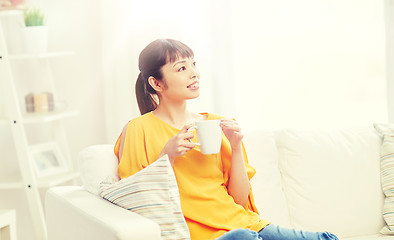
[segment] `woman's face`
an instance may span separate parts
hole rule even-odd
[[[199,80],[200,76],[199,72],[196,67],[196,63],[193,58],[183,58],[175,60],[174,62],[169,62],[162,67],[163,80],[166,85],[165,89],[160,93],[162,98],[164,97],[170,100],[185,100],[197,98],[199,95]]]

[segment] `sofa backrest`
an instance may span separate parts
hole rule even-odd
[[[290,222],[289,215],[284,194],[282,190],[282,182],[278,166],[278,154],[272,131],[267,131],[259,130],[261,131],[245,132],[243,140],[247,154],[249,163],[256,169],[256,173],[251,182],[254,197],[256,206],[257,207],[262,218],[267,220],[274,224],[286,227],[291,227]]]
[[[281,173],[282,185],[288,208],[290,220],[293,227],[316,231],[330,231],[342,237],[375,234],[384,226],[382,211],[384,198],[380,183],[380,152],[381,140],[372,126],[363,128],[327,131],[298,131],[287,129],[274,132],[274,136],[278,151],[279,169]]]

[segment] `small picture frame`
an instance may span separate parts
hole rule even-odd
[[[33,163],[37,176],[38,177],[44,177],[60,173],[66,172],[67,170],[64,159],[56,143],[47,143],[43,144],[35,145],[30,147],[30,152],[32,157]]]

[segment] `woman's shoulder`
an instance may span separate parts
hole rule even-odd
[[[127,124],[128,128],[132,127],[137,128],[142,128],[145,126],[152,124],[153,119],[153,115],[150,111],[149,113],[144,114],[140,116],[134,118],[130,120]]]

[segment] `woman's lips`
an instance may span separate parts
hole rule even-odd
[[[193,83],[187,86],[187,88],[189,88],[193,90],[200,88],[199,87],[199,82],[198,81],[194,81]]]

